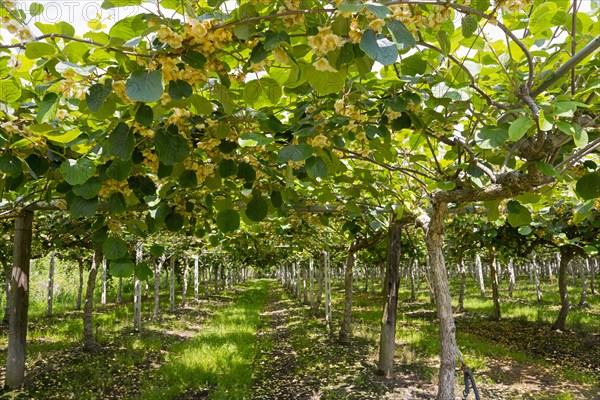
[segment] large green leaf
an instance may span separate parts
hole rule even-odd
[[[123,239],[114,237],[110,237],[105,240],[102,249],[103,254],[106,259],[111,260],[116,260],[124,258],[128,252],[128,245]]]
[[[525,207],[521,205],[518,201],[512,200],[507,203],[507,207],[509,212],[508,217],[508,221],[511,226],[516,227],[530,224],[532,220],[531,214],[529,210]]]
[[[112,92],[112,86],[107,81],[107,84],[95,84],[90,87],[86,96],[86,102],[89,109],[93,112],[99,112],[103,104],[106,99]]]
[[[160,161],[166,165],[173,165],[186,159],[189,154],[189,146],[187,140],[178,133],[171,129],[160,129],[155,136],[155,144],[157,153]]]
[[[124,161],[130,160],[135,146],[135,142],[133,132],[126,123],[120,121],[116,128],[111,133],[107,141],[106,149],[108,153]]]
[[[237,176],[239,179],[243,179],[248,183],[249,183],[253,182],[256,178],[256,172],[254,168],[250,164],[241,162],[238,166]]]
[[[102,186],[102,181],[97,177],[93,177],[89,179],[82,185],[77,185],[73,187],[73,193],[87,200],[92,199],[97,196]]]
[[[298,162],[306,159],[312,155],[313,151],[312,147],[306,144],[292,145],[288,145],[281,149],[278,154],[279,160],[282,164],[290,161]]]
[[[508,138],[508,124],[504,124],[500,126],[491,126],[487,125],[483,126],[477,134],[477,144],[480,148],[485,149],[493,149],[498,147],[504,143]]]
[[[135,265],[133,261],[129,259],[121,259],[117,260],[110,261],[109,267],[109,271],[112,276],[124,278],[131,277],[135,269]]]
[[[49,56],[54,54],[56,50],[56,47],[49,43],[41,42],[31,42],[26,44],[25,56],[30,59],[36,59]]]
[[[157,70],[149,72],[140,70],[132,73],[126,83],[125,89],[128,97],[132,100],[146,102],[153,102],[158,100],[162,97],[164,90],[162,75],[160,71]]]
[[[96,197],[89,199],[85,199],[82,197],[78,196],[71,192],[69,192],[65,197],[70,212],[72,217],[75,218],[82,217],[89,218],[93,217],[96,212],[98,208],[98,198]]]
[[[22,174],[23,164],[19,158],[13,155],[6,151],[0,158],[0,171],[11,176],[16,177],[20,176]]]
[[[219,164],[219,173],[222,178],[227,178],[227,177],[236,175],[238,170],[237,165],[234,160],[228,159],[223,159]]]
[[[381,35],[377,35],[372,29],[367,29],[363,34],[360,43],[360,49],[364,51],[370,58],[384,65],[390,65],[396,62],[398,57],[398,49],[395,43],[392,42],[387,38]]]
[[[0,101],[10,103],[17,101],[21,95],[21,87],[12,79],[5,79],[0,81]]]
[[[135,116],[135,121],[143,125],[149,127],[153,124],[154,116],[153,109],[149,106],[145,104],[141,104],[139,108],[137,110]]]
[[[125,161],[118,159],[114,159],[105,172],[108,178],[113,180],[120,181],[127,179],[131,173],[133,166],[133,162],[130,160],[125,160]]]
[[[127,207],[125,198],[123,194],[119,192],[114,192],[116,193],[112,193],[109,199],[109,212],[114,215],[122,213],[126,211]]]
[[[248,132],[243,134],[242,134],[238,140],[239,145],[243,148],[244,147],[251,147],[262,146],[270,144],[274,142],[274,138],[261,133],[255,132]]]
[[[38,112],[36,116],[36,121],[39,123],[43,123],[52,120],[55,116],[58,108],[59,98],[56,93],[50,92],[45,95],[42,101],[39,105]]]
[[[590,173],[583,176],[577,181],[576,188],[577,194],[582,198],[586,200],[592,199],[600,197],[600,173],[594,172],[595,173]]]
[[[141,281],[145,281],[149,279],[153,276],[153,272],[151,268],[149,267],[147,262],[144,261],[134,266],[134,273],[136,278]]]
[[[96,169],[94,162],[86,158],[82,158],[77,160],[71,159],[66,160],[61,164],[60,169],[62,175],[66,182],[73,186],[77,185],[81,185],[93,176],[95,175]]]
[[[461,23],[462,33],[465,38],[468,38],[472,36],[476,31],[478,27],[478,25],[476,17],[472,15],[467,15],[462,18]]]
[[[508,130],[509,137],[512,141],[516,141],[523,137],[527,132],[535,123],[531,118],[527,117],[520,117],[513,121]]]
[[[194,68],[199,69],[203,69],[204,65],[207,61],[206,57],[202,54],[198,52],[192,50],[188,50],[181,58],[182,61]]]
[[[262,197],[258,196],[252,198],[250,202],[247,204],[245,212],[247,217],[251,220],[256,222],[260,222],[267,216],[268,212],[268,202]]]
[[[169,231],[174,232],[179,232],[182,228],[184,224],[185,221],[183,215],[176,212],[173,212],[166,216],[164,221],[166,226]]]
[[[338,93],[343,89],[346,82],[347,74],[347,67],[339,68],[338,72],[323,71],[319,71],[313,66],[311,65],[306,68],[306,78],[311,87],[320,95],[325,95]]]
[[[389,20],[386,25],[394,41],[397,45],[400,50],[404,51],[408,50],[412,48],[416,45],[416,41],[413,35],[406,27],[403,23],[397,20]]]
[[[305,165],[308,176],[314,179],[317,178],[325,178],[328,176],[326,164],[320,156],[310,156],[306,161]]]
[[[226,233],[234,231],[238,229],[240,225],[240,217],[239,213],[232,209],[226,209],[220,211],[217,215],[216,222],[217,226],[221,232]]]
[[[191,85],[187,82],[182,80],[174,80],[169,83],[168,92],[170,97],[175,100],[179,100],[183,98],[188,98],[193,94],[193,90]]]

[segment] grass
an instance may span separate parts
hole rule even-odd
[[[217,299],[202,300],[197,304],[192,301],[185,307],[177,307],[174,314],[168,313],[168,295],[161,295],[163,314],[159,320],[152,321],[147,318],[151,313],[152,299],[145,299],[143,310],[144,317],[142,332],[132,332],[132,301],[127,296],[122,304],[97,305],[94,318],[96,339],[100,345],[98,351],[90,353],[81,348],[82,326],[80,311],[56,313],[51,319],[39,314],[34,306],[30,316],[30,327],[28,335],[27,384],[24,391],[0,392],[0,398],[37,399],[97,399],[101,398],[148,399],[172,399],[183,393],[197,390],[196,394],[210,391],[212,399],[242,399],[252,381],[251,364],[255,355],[255,334],[259,321],[259,315],[272,282],[260,280],[246,283],[230,292],[224,292]],[[6,348],[7,338],[5,334],[0,336],[0,346]],[[6,350],[0,353],[0,363],[6,364]]]

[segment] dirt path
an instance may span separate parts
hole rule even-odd
[[[254,400],[331,399],[354,399],[358,400],[381,399],[390,400],[435,399],[438,358],[429,359],[418,355],[407,346],[400,342],[396,353],[396,371],[389,380],[375,374],[377,347],[372,332],[369,341],[359,337],[365,332],[358,332],[351,346],[341,345],[329,339],[323,320],[311,316],[308,307],[301,305],[282,288],[278,287],[270,293],[258,333],[258,344],[260,352],[253,367],[255,383],[250,398]],[[553,366],[545,367],[536,364],[506,359],[487,359],[485,368],[474,372],[482,399],[538,400],[563,399],[600,399],[597,388],[562,380]],[[458,399],[463,394],[462,373],[457,372],[455,393]],[[355,330],[362,329],[357,322]],[[469,399],[475,398],[471,392]]]

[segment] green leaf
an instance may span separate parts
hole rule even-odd
[[[585,200],[588,200],[600,197],[600,173],[594,172],[595,173],[590,173],[583,176],[577,181],[576,186],[576,191],[579,196]]]
[[[456,188],[456,183],[453,181],[444,181],[442,182],[438,182],[437,185],[438,188],[445,191],[450,191]]]
[[[145,281],[149,279],[154,276],[152,269],[148,266],[147,262],[144,261],[134,266],[134,273],[136,278],[141,281]]]
[[[427,65],[426,61],[424,61],[419,53],[418,53],[403,59],[401,64],[401,68],[402,74],[406,75],[413,76],[421,75],[425,73],[427,69]]]
[[[338,8],[341,12],[346,13],[356,13],[362,11],[365,7],[361,0],[344,0],[339,3]]]
[[[192,50],[188,50],[182,57],[181,55],[181,60],[192,67],[198,69],[203,69],[205,64],[207,60],[205,56],[198,52]]]
[[[62,175],[66,182],[73,186],[82,184],[95,175],[96,168],[93,162],[85,157],[77,160],[71,159],[66,160],[61,164],[60,169]]]
[[[234,231],[238,229],[240,225],[240,217],[239,213],[234,210],[230,209],[226,209],[221,211],[217,214],[216,223],[218,228],[221,232],[226,233]]]
[[[477,144],[480,148],[485,149],[493,149],[498,147],[504,143],[508,138],[508,124],[504,124],[500,126],[491,126],[487,125],[483,126],[477,134]]]
[[[392,38],[397,45],[401,52],[415,47],[416,41],[413,35],[406,27],[403,23],[397,20],[390,20],[385,24],[390,33]]]
[[[127,179],[131,173],[133,166],[133,162],[130,160],[125,160],[125,161],[118,159],[114,159],[105,172],[108,178],[113,180],[120,181]]]
[[[306,161],[305,165],[308,176],[314,179],[319,178],[327,178],[328,174],[326,164],[320,156],[310,156]]]
[[[56,50],[55,46],[51,44],[43,42],[31,42],[26,44],[25,56],[30,59],[36,59],[46,57],[54,54]]]
[[[437,33],[436,37],[443,54],[447,56],[450,53],[451,49],[451,42],[448,33],[445,31],[440,29]]]
[[[109,201],[109,212],[114,215],[122,213],[126,211],[127,207],[125,198],[123,194],[119,192],[115,192],[110,195]]]
[[[252,165],[243,162],[238,165],[237,176],[239,179],[243,179],[248,183],[252,183],[256,178],[256,172],[252,166]]]
[[[126,123],[120,121],[116,128],[112,132],[107,140],[106,149],[108,154],[116,157],[123,161],[130,160],[135,146],[135,142],[133,132]]]
[[[164,90],[162,76],[161,72],[157,70],[150,72],[140,70],[132,73],[126,83],[125,87],[127,95],[130,99],[135,101],[150,102],[158,101],[162,97]]]
[[[155,136],[155,144],[159,159],[164,165],[173,165],[186,159],[189,154],[189,146],[187,140],[178,133],[172,132],[170,130],[160,129]]]
[[[186,170],[181,173],[181,174],[179,178],[179,186],[183,188],[195,188],[198,184],[196,172],[192,170]]]
[[[52,120],[55,116],[58,108],[59,98],[56,93],[50,92],[45,95],[42,101],[39,105],[38,112],[36,116],[36,121],[39,123],[43,123]]]
[[[306,144],[301,144],[297,145],[288,145],[281,149],[278,154],[279,160],[282,163],[286,163],[290,161],[298,162],[306,159],[312,155],[313,151],[312,147]]]
[[[552,122],[546,119],[544,114],[544,110],[540,110],[538,115],[539,119],[539,124],[540,130],[544,131],[548,131],[552,130],[553,127]]]
[[[35,2],[34,2],[30,4],[29,9],[30,16],[33,17],[37,16],[43,13],[44,7],[42,4]]]
[[[7,152],[5,152],[0,158],[0,171],[4,173],[13,177],[17,177],[22,174],[23,164],[19,158]]]
[[[328,71],[319,71],[311,65],[306,68],[306,78],[311,87],[320,95],[325,95],[339,93],[345,86],[347,74],[347,68],[345,67],[339,69],[337,73]]]
[[[275,208],[279,208],[283,205],[283,201],[282,196],[280,191],[272,191],[270,196],[271,202]]]
[[[86,102],[89,109],[93,112],[99,112],[103,104],[106,99],[112,92],[112,86],[109,84],[95,84],[90,87],[88,92],[86,96]]]
[[[247,204],[245,212],[247,217],[251,220],[257,222],[261,221],[267,216],[268,212],[268,204],[266,200],[262,197],[253,197],[249,203]]]
[[[509,137],[512,141],[516,141],[523,137],[527,132],[535,123],[531,118],[527,117],[520,117],[513,121],[508,130]]]
[[[134,272],[135,266],[134,262],[129,259],[121,259],[119,260],[114,260],[110,262],[109,267],[110,274],[115,277],[119,277],[124,278],[131,277]]]
[[[364,51],[370,58],[384,65],[390,65],[396,63],[398,56],[398,49],[396,45],[384,36],[378,35],[371,29],[367,29],[361,38],[360,45],[360,49]]]
[[[73,193],[87,200],[91,199],[97,196],[102,186],[102,181],[97,177],[93,177],[89,179],[82,185],[77,185],[73,187]]]
[[[198,95],[193,95],[191,101],[192,111],[199,115],[211,115],[213,111],[213,105],[210,101],[203,97]]]
[[[256,132],[249,132],[242,134],[238,140],[238,144],[243,148],[245,147],[249,147],[264,146],[273,143],[275,139],[272,137],[267,137],[266,135]]]
[[[48,170],[50,166],[48,159],[44,157],[41,157],[35,154],[30,154],[25,160],[25,161],[34,173],[38,178],[43,176]],[[1,160],[0,163],[1,165]]]
[[[70,212],[72,217],[75,218],[82,217],[89,218],[93,217],[97,210],[98,206],[98,198],[96,197],[92,199],[85,199],[82,197],[78,196],[71,192],[69,192],[65,197]]]
[[[155,257],[159,257],[163,255],[165,250],[166,249],[162,246],[154,244],[150,248],[150,253]]]
[[[472,15],[467,15],[463,17],[461,21],[462,33],[465,38],[468,38],[472,36],[477,30],[478,26],[477,19]]]
[[[68,36],[72,37],[75,36],[75,28],[70,24],[64,21],[60,21],[52,23],[46,24],[40,22],[36,22],[35,25],[41,32],[43,34],[59,34]]]
[[[0,101],[10,103],[16,102],[20,98],[21,94],[21,87],[12,79],[7,79],[5,80],[0,80]]]
[[[149,106],[145,104],[141,104],[138,108],[135,115],[135,121],[143,125],[148,127],[152,126],[154,118],[153,109]]]
[[[547,176],[554,177],[559,177],[560,175],[556,170],[553,165],[539,161],[538,162],[537,160],[536,165],[539,171],[543,174]]]
[[[172,213],[166,216],[165,219],[165,225],[169,231],[173,232],[177,232],[181,230],[184,224],[184,216],[176,212],[172,212]]]
[[[489,201],[484,201],[483,203],[486,209],[486,214],[488,221],[492,222],[498,220],[500,213],[498,209],[500,202],[499,200],[493,200]]]
[[[507,207],[509,211],[508,217],[508,221],[511,226],[516,227],[530,224],[532,220],[531,214],[529,210],[525,207],[521,205],[518,201],[512,200],[508,202]]]
[[[182,80],[174,80],[169,83],[168,92],[170,97],[175,100],[179,100],[183,98],[188,98],[193,94],[193,90],[191,85],[187,82]]]
[[[227,177],[236,175],[238,170],[237,165],[234,160],[228,159],[223,159],[219,164],[219,173],[222,178],[227,178]]]
[[[390,13],[390,11],[388,7],[382,4],[369,1],[365,3],[364,3],[367,9],[376,16],[381,19],[383,19],[387,17]]]
[[[124,258],[128,252],[128,246],[126,242],[122,239],[113,237],[108,237],[104,242],[102,249],[103,254],[106,259],[111,260],[116,260]]]
[[[518,233],[521,235],[526,236],[530,234],[531,234],[532,230],[530,226],[526,225],[525,225],[518,227]]]

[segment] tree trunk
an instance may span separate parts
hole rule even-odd
[[[170,302],[170,312],[173,313],[175,309],[175,276],[174,272],[175,266],[175,255],[174,253],[171,257],[170,262],[169,280],[170,298],[169,296]]]
[[[32,228],[34,213],[30,211],[24,211],[15,220],[13,254],[13,263],[11,279],[9,326],[6,376],[5,385],[11,389],[17,389],[23,385],[25,373],[25,366],[26,344],[29,295],[29,276],[32,235]]]
[[[199,260],[197,255],[194,259],[194,301],[197,303],[199,300]]]
[[[537,261],[535,253],[533,254],[532,265],[533,273],[535,285],[536,285],[536,289],[537,301],[540,302],[542,301],[542,293],[540,284],[539,273],[539,265]]]
[[[483,298],[485,295],[485,284],[483,271],[482,264],[479,254],[476,254],[475,263],[476,261],[477,272],[479,281],[480,293]]]
[[[339,333],[339,340],[343,343],[349,343],[352,332],[352,326],[351,322],[352,318],[352,306],[353,272],[356,258],[355,248],[357,244],[355,240],[349,247],[347,257],[344,265],[345,279],[345,294],[344,311]]]
[[[102,261],[103,257],[101,251],[96,251],[93,256],[91,266],[88,277],[85,298],[83,313],[83,330],[84,348],[89,351],[95,349],[96,343],[93,332],[93,308],[94,292],[96,284],[96,279],[98,271],[98,267]]]
[[[568,245],[559,247],[560,253],[560,262],[558,276],[559,291],[561,300],[561,308],[558,316],[551,328],[553,330],[564,330],[566,319],[570,306],[568,294],[567,282],[568,276],[567,278],[569,264],[576,254],[574,246]]]
[[[189,262],[187,257],[185,257],[184,260],[183,282],[182,295],[182,301],[180,305],[185,306],[187,299],[188,273],[189,275]]]
[[[203,261],[203,265],[202,269],[203,273],[204,289],[204,298],[207,299],[209,295],[209,283],[210,271],[209,271],[207,266],[206,266]]]
[[[492,285],[493,312],[492,318],[498,321],[501,319],[501,311],[499,299],[498,277],[496,268],[497,262],[495,255],[494,246],[490,244],[489,251],[489,262],[490,274]]]
[[[461,280],[460,290],[459,295],[458,306],[457,311],[459,312],[463,312],[465,311],[464,306],[464,301],[466,282],[466,269],[462,255],[459,258],[459,264]]]
[[[581,284],[582,285],[580,301],[579,302],[579,306],[583,306],[587,304],[586,298],[587,292],[586,269],[589,268],[589,260],[587,257],[584,261],[583,259],[579,264]]]
[[[83,293],[84,279],[84,273],[85,261],[84,259],[80,259],[79,261],[78,259],[78,276],[79,280],[78,287],[76,303],[75,309],[77,310],[81,310]]]
[[[428,256],[427,261],[426,268],[424,276],[425,276],[426,282],[428,286],[430,297],[430,303],[434,305],[436,304],[436,299],[435,290],[432,282],[431,273],[431,262]]]
[[[368,264],[366,263],[364,263],[364,272],[365,284],[363,292],[366,293],[368,292],[369,282],[369,271]]]
[[[414,261],[411,261],[410,266],[410,279],[411,297],[411,301],[416,301],[416,283],[415,285],[416,274],[418,274],[419,267],[418,266],[418,261],[415,257]]]
[[[395,346],[395,341],[398,299],[398,293],[400,282],[400,275],[399,271],[401,250],[401,234],[402,226],[398,223],[392,220],[388,232],[388,240],[386,276],[384,288],[384,301],[383,313],[381,322],[380,343],[378,366],[378,370],[386,376],[390,376],[393,371]]]
[[[595,294],[596,293],[595,288],[595,279],[596,269],[598,265],[598,260],[594,258],[593,262],[590,262],[590,290],[591,294]]]
[[[325,306],[326,322],[328,329],[329,336],[332,337],[333,335],[332,305],[331,298],[331,271],[329,253],[325,251],[323,253],[323,270],[324,278]]]
[[[316,295],[315,304],[313,308],[313,315],[317,314],[321,304],[323,292],[325,260],[325,252],[322,252],[319,256],[319,265],[317,269],[317,280]]]
[[[165,256],[161,255],[157,261],[155,266],[154,275],[154,305],[153,310],[152,317],[155,321],[158,318],[160,309],[160,284],[161,272],[163,265],[165,261]]]
[[[142,283],[134,272],[134,331],[137,332],[141,330],[141,320],[142,298],[141,299],[142,291]],[[142,264],[143,259],[143,245],[141,242],[137,242],[136,247],[136,265]]]
[[[513,290],[515,289],[516,283],[514,267],[514,262],[512,257],[511,257],[508,264],[509,280],[508,292],[509,298],[511,298],[512,300],[513,294]]]
[[[107,260],[103,257],[102,264],[102,277],[101,298],[101,303],[102,305],[106,304],[107,296]]]
[[[308,281],[307,266],[306,264],[302,267],[302,271],[303,299],[303,304],[309,304],[308,293]]]
[[[381,293],[383,294],[385,283],[385,270],[386,268],[385,263],[381,262],[379,265],[380,280],[381,286]]]
[[[219,265],[215,262],[213,266],[212,267],[213,272],[214,272],[213,276],[213,280],[214,292],[217,293],[220,291],[219,282],[218,284],[219,270]]]
[[[302,288],[301,266],[299,262],[295,262],[294,265],[295,265],[296,281],[296,296],[298,300],[301,300]]]
[[[5,285],[6,301],[4,309],[4,315],[2,321],[2,326],[8,328],[9,324],[10,305],[10,301],[11,295],[10,296],[11,288],[11,275],[12,269],[10,263],[2,256],[2,265],[5,276]]]
[[[53,304],[54,283],[55,261],[55,252],[52,250],[50,254],[49,269],[47,285],[47,299],[46,316],[51,318],[52,314]],[[81,300],[80,293],[78,293],[78,308],[75,309],[79,310],[81,307]],[[82,279],[80,276],[80,283]]]
[[[120,303],[119,304],[123,302],[122,295],[123,278],[119,276],[118,285],[116,299],[116,303]]]
[[[315,300],[316,302],[315,294],[315,290],[314,269],[314,261],[311,257],[308,266],[309,270],[309,274],[310,296],[310,304],[311,310],[315,310]]]
[[[436,297],[436,305],[440,328],[440,364],[437,400],[454,400],[454,377],[456,365],[456,331],[446,267],[443,249],[444,243],[444,219],[447,212],[447,203],[433,201],[431,217],[423,224],[426,228],[425,240],[428,251]]]

